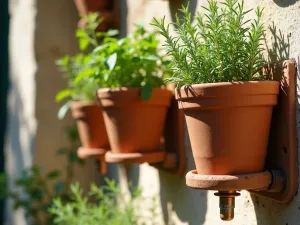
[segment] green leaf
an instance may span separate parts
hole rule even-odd
[[[42,190],[38,188],[33,188],[29,190],[30,197],[31,199],[37,201],[41,201],[43,198],[43,190]]]
[[[76,84],[80,84],[78,83],[81,82],[84,78],[88,78],[94,75],[95,75],[96,71],[97,72],[96,68],[89,68],[91,69],[86,69],[82,71],[78,74],[74,80],[75,85]]]
[[[68,89],[63,89],[65,90],[62,90],[57,94],[55,100],[57,101],[55,102],[60,102],[64,99],[70,97],[72,97],[73,93],[74,94],[72,90]]]
[[[150,83],[146,83],[143,87],[142,85],[141,91],[141,95],[143,100],[145,101],[149,100],[152,96],[152,87]]]
[[[106,34],[109,36],[115,36],[119,34],[119,31],[114,29],[110,29],[112,30],[108,30]]]
[[[39,176],[41,171],[41,168],[37,166],[33,166],[31,169],[32,173],[36,176]]]
[[[161,59],[157,56],[153,55],[149,55],[149,56],[142,57],[143,60],[153,61],[157,61]]]
[[[137,63],[141,61],[141,58],[139,57],[133,57],[132,60],[133,63]]]
[[[51,171],[46,175],[48,179],[55,179],[59,177],[60,175],[60,171],[56,170],[52,171]]]
[[[69,101],[65,103],[59,110],[57,115],[59,120],[65,119],[64,118],[65,116],[69,109],[70,109],[71,101]]]
[[[76,32],[76,37],[80,38],[85,37],[86,37],[86,35],[85,31],[81,29],[77,29]]]
[[[112,53],[114,54],[110,55],[105,64],[106,64],[106,65],[109,70],[113,70],[116,64],[117,60],[117,53]]]
[[[103,50],[108,47],[109,47],[109,44],[103,44],[101,45],[100,45],[93,50],[93,53],[97,53]]]
[[[89,45],[89,40],[86,38],[80,38],[79,41],[79,46],[80,50],[84,51],[85,50],[86,50]]]

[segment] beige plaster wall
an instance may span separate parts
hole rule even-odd
[[[10,52],[11,68],[11,83],[9,117],[7,137],[7,170],[9,174],[9,185],[13,188],[13,180],[20,176],[22,168],[36,163],[44,166],[46,170],[63,167],[65,162],[54,157],[56,149],[66,144],[66,140],[63,134],[63,127],[71,121],[69,120],[62,122],[55,119],[58,106],[54,101],[54,97],[57,91],[65,86],[63,81],[54,64],[55,59],[66,54],[71,54],[77,51],[74,35],[74,31],[78,17],[72,1],[68,0],[11,0]],[[235,220],[231,222],[223,222],[219,219],[218,210],[218,199],[210,192],[189,189],[185,184],[185,177],[176,177],[155,169],[147,165],[125,167],[109,165],[109,176],[118,178],[124,190],[128,190],[128,181],[131,180],[134,184],[142,186],[147,195],[157,194],[160,198],[160,203],[158,209],[162,215],[156,221],[167,224],[211,225],[222,224],[247,225],[300,225],[300,197],[296,196],[290,204],[284,205],[259,197],[252,196],[247,192],[242,192],[242,196],[237,199]],[[268,25],[273,22],[283,35],[290,37],[290,48],[289,57],[295,57],[299,63],[300,49],[300,2],[295,0],[246,0],[247,7],[255,7],[259,5],[265,7],[264,20]],[[168,20],[171,21],[171,17],[184,0],[120,0],[121,4],[122,25],[121,30],[122,36],[133,29],[133,23],[143,22],[147,27],[153,16],[158,18],[166,15]],[[78,169],[77,173],[87,186],[92,180],[99,180],[95,163],[89,163],[92,168]],[[19,211],[13,215],[10,211],[6,225],[23,225],[23,212]],[[187,136],[186,140],[188,165],[187,171],[195,168]],[[200,10],[200,5],[206,0],[190,0],[193,11]],[[272,42],[270,32],[267,30],[269,42]],[[297,113],[297,124],[299,124],[299,113]],[[298,137],[300,135],[298,126]]]
[[[8,128],[6,138],[6,161],[9,189],[15,190],[14,180],[22,176],[22,170],[35,164],[41,167],[44,172],[55,169],[64,169],[66,162],[63,157],[56,157],[56,151],[62,147],[68,146],[68,142],[64,132],[65,127],[72,123],[70,116],[63,121],[57,120],[57,113],[59,106],[55,101],[55,96],[58,91],[66,87],[61,74],[54,63],[56,59],[65,55],[77,52],[77,43],[74,34],[79,17],[72,0],[10,0],[10,76],[11,84],[9,98]],[[85,166],[76,168],[74,181],[79,181],[85,189],[92,183],[99,181],[98,165],[91,159]],[[23,209],[13,212],[11,202],[8,201],[6,225],[21,225],[26,224]]]

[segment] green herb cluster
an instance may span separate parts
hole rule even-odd
[[[97,32],[96,29],[104,20],[96,13],[92,13],[84,17],[87,21],[87,25],[82,28],[77,30],[76,33],[78,40],[79,47],[81,51],[80,53],[73,56],[65,56],[55,62],[63,73],[64,76],[67,80],[68,84],[68,88],[61,91],[56,95],[56,101],[59,102],[67,98],[71,98],[73,100],[81,100],[85,101],[96,100],[95,92],[99,86],[95,81],[87,76],[84,77],[82,74],[88,73],[96,73],[94,66],[92,62],[93,57],[92,50],[99,45],[100,42],[103,37],[116,35],[119,32],[115,30],[111,30],[108,32]]]
[[[195,23],[192,23],[192,16],[189,10],[189,6],[180,9],[181,15],[176,15],[176,21],[173,23],[175,27],[176,37],[170,34],[170,24],[165,25],[165,18],[160,20],[154,19],[153,25],[159,28],[159,33],[165,37],[165,46],[167,50],[167,55],[171,56],[172,60],[170,67],[174,74],[167,80],[173,82],[178,82],[179,85],[205,83],[245,81],[260,79],[265,79],[261,76],[252,76],[264,66],[265,62],[262,56],[263,49],[261,43],[264,36],[264,28],[261,19],[263,10],[259,8],[256,9],[256,19],[247,21],[246,16],[251,10],[246,11],[244,8],[244,1],[232,0],[227,0],[220,2],[213,0],[208,0],[208,7],[201,6],[204,10],[204,14],[198,13],[195,17]]]
[[[164,83],[163,79],[168,73],[165,66],[169,62],[159,54],[159,42],[156,37],[156,33],[147,32],[141,25],[137,25],[136,30],[125,38],[119,39],[115,37],[118,33],[118,30],[110,30],[106,32],[98,32],[96,29],[103,20],[98,13],[92,13],[84,17],[88,24],[83,28],[77,30],[76,35],[78,38],[81,53],[74,56],[66,56],[57,60],[57,64],[63,73],[68,82],[68,88],[61,91],[56,95],[56,101],[59,102],[65,99],[69,99],[59,112],[58,117],[62,119],[68,110],[72,100],[92,101],[97,99],[95,93],[98,88],[117,88],[121,87],[138,88],[142,88],[142,95],[145,100],[150,99],[152,92],[152,87],[161,87]]]
[[[122,194],[119,187],[114,180],[105,179],[106,185],[100,188],[93,184],[88,196],[84,195],[82,190],[78,184],[71,185],[72,197],[72,202],[64,203],[61,198],[54,199],[50,212],[54,217],[54,224],[61,225],[119,225],[130,225],[147,224],[152,225],[157,224],[157,216],[156,212],[157,207],[156,198],[145,199],[142,195],[141,189],[133,187],[131,196],[129,196]],[[150,199],[150,203],[146,201]]]
[[[23,171],[23,176],[16,180],[16,186],[25,192],[25,195],[17,191],[1,190],[1,183],[4,178],[0,174],[0,199],[2,194],[3,195],[13,200],[14,208],[15,210],[20,208],[24,209],[26,217],[32,225],[53,225],[53,216],[47,212],[52,204],[53,197],[60,197],[65,202],[71,201],[71,196],[68,189],[74,176],[74,166],[83,164],[83,161],[77,157],[77,151],[79,144],[79,138],[76,126],[71,126],[66,129],[66,133],[70,142],[70,146],[64,148],[58,149],[57,154],[65,156],[67,159],[67,163],[64,170],[52,170],[44,174],[41,167],[34,166]],[[61,176],[66,173],[66,177]],[[53,183],[53,188],[49,185]]]

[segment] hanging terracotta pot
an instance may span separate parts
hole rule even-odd
[[[76,6],[79,13],[83,15],[87,15],[89,11],[90,12],[97,12],[100,10],[105,10],[109,8],[110,4],[111,3],[107,0],[74,0],[74,2]]]
[[[184,86],[176,90],[176,98],[179,104],[179,108],[183,110],[185,115],[189,137],[198,174],[203,175],[229,175],[261,172],[264,168],[264,160],[266,156],[268,139],[273,106],[277,104],[277,97],[279,90],[279,83],[275,81],[260,81],[256,82],[218,83],[199,84],[188,86]]]
[[[98,106],[98,102],[90,102],[75,101],[71,105],[72,116],[76,119],[80,138],[82,145],[82,147],[90,149],[98,149],[100,148],[109,149],[109,143],[103,118],[102,111]]]
[[[80,15],[86,15],[91,12],[98,12],[103,19],[103,22],[98,26],[97,30],[100,31],[105,31],[111,28],[117,28],[117,23],[118,19],[117,10],[116,10],[118,6],[116,2],[118,2],[116,0],[112,1],[113,0],[74,0],[74,2]],[[78,27],[81,28],[85,26],[87,22],[86,19],[82,18],[78,23]]]
[[[160,140],[162,136],[167,110],[170,105],[172,96],[172,92],[168,90],[156,88],[153,91],[151,99],[147,101],[143,100],[140,93],[140,88],[118,88],[114,89],[99,89],[97,93],[100,105],[103,111],[104,119],[111,147],[112,153],[131,153],[138,152],[142,153],[160,151]]]

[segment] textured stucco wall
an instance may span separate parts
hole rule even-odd
[[[10,78],[11,84],[9,98],[8,128],[6,135],[6,167],[9,189],[15,190],[14,180],[22,176],[22,170],[35,164],[41,167],[44,172],[54,169],[63,169],[66,163],[63,157],[56,157],[56,150],[69,145],[64,132],[65,127],[73,122],[68,118],[62,122],[57,119],[57,113],[59,106],[55,101],[55,96],[57,92],[66,86],[55,64],[56,59],[67,54],[73,54],[78,51],[76,40],[74,35],[78,20],[78,13],[72,1],[66,0],[10,0]],[[92,159],[85,167],[76,168],[74,181],[79,181],[86,189],[90,183],[99,180],[99,176],[96,163]],[[6,225],[25,225],[24,210],[19,210],[13,213],[11,202],[8,201]]]
[[[164,219],[166,223],[172,222],[176,224],[185,224],[196,225],[203,224],[208,225],[223,224],[246,225],[300,225],[300,197],[298,194],[291,203],[286,205],[278,203],[264,198],[251,195],[247,192],[243,191],[241,196],[236,199],[236,212],[235,219],[231,222],[224,222],[219,219],[218,198],[213,195],[214,192],[208,191],[193,190],[185,186],[185,181],[184,177],[176,177],[155,169],[147,165],[143,165],[139,167],[135,166],[126,168],[119,166],[119,178],[124,189],[126,189],[128,180],[133,180],[133,182],[144,187],[146,195],[158,194],[161,198],[161,204],[160,211],[164,213]],[[268,47],[271,47],[274,42],[274,38],[268,26],[274,24],[277,29],[277,35],[279,35],[279,29],[285,38],[285,43],[289,37],[290,46],[289,51],[283,53],[283,57],[277,56],[277,59],[284,58],[295,58],[299,64],[300,50],[300,1],[292,0],[245,0],[246,7],[253,8],[257,6],[264,7],[264,14],[263,19],[266,25]],[[176,10],[184,1],[182,0],[171,0],[167,1],[159,0],[144,0],[140,1],[132,0],[127,0],[127,7],[126,14],[124,13],[122,19],[128,23],[127,31],[130,32],[134,29],[133,23],[142,22],[151,29],[149,23],[153,17],[160,18],[166,15],[166,19],[170,21]],[[195,168],[188,139],[186,138],[188,165],[187,171]],[[201,10],[200,5],[205,4],[206,0],[190,0],[193,12]],[[300,134],[299,125],[299,107],[297,106],[297,134],[298,138]],[[299,81],[299,76],[297,76],[297,84]]]
[[[59,167],[63,167],[64,163],[54,158],[55,150],[66,144],[62,129],[69,121],[61,122],[56,120],[56,114],[58,106],[53,100],[56,92],[65,86],[54,64],[55,59],[65,54],[71,54],[77,50],[73,34],[78,18],[72,1],[64,0],[11,0],[11,33],[10,42],[11,78],[12,85],[10,93],[9,123],[7,135],[7,168],[9,175],[10,186],[13,186],[13,180],[20,175],[22,168],[33,164],[33,155],[35,155],[34,161],[47,169]],[[156,219],[167,224],[213,225],[220,224],[249,225],[300,225],[300,197],[296,196],[290,204],[285,205],[243,192],[241,197],[237,198],[235,220],[231,222],[223,222],[219,219],[218,208],[218,200],[212,192],[193,190],[185,186],[185,177],[177,177],[158,170],[145,164],[140,166],[128,166],[128,167],[109,165],[109,176],[119,178],[123,189],[128,190],[128,180],[143,187],[146,194],[150,195],[157,194],[160,198],[160,204],[158,208],[162,216]],[[259,5],[265,7],[264,20],[266,24],[274,24],[290,42],[289,57],[296,58],[299,63],[300,51],[300,2],[295,0],[246,0],[247,7],[255,7]],[[168,20],[171,21],[171,17],[184,0],[120,0],[122,8],[121,32],[123,36],[134,29],[133,23],[143,22],[147,27],[153,16],[158,18],[166,15]],[[78,170],[84,177],[86,186],[92,179],[97,180],[96,168],[90,168],[86,170]],[[22,225],[22,210],[16,214],[10,215],[7,225]],[[189,144],[188,137],[186,139],[188,167],[187,171],[195,168]],[[206,1],[191,0],[193,11],[200,10],[200,5]],[[272,43],[271,32],[267,31],[268,43]],[[297,107],[297,124],[299,124],[299,111]],[[300,134],[297,126],[298,138]],[[96,164],[90,163],[92,167]]]

